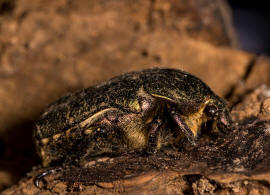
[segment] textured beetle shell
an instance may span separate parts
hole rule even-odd
[[[137,99],[137,93],[141,88],[149,94],[154,94],[158,96],[165,97],[172,103],[177,105],[183,115],[188,115],[197,111],[201,105],[208,99],[211,98],[219,109],[227,110],[226,104],[216,95],[212,91],[204,82],[190,74],[179,70],[154,68],[141,71],[128,73],[118,76],[99,85],[85,89],[63,97],[49,106],[49,107],[36,123],[37,129],[36,127],[35,138],[37,142],[37,147],[40,152],[43,146],[39,141],[45,138],[50,138],[71,128],[98,112],[108,108],[116,108],[128,112],[133,112],[128,105],[127,102],[133,101]],[[59,152],[69,153],[66,148],[71,148],[64,146]],[[77,139],[80,140],[81,133]],[[58,154],[62,156],[66,154]]]

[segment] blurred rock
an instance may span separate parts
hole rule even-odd
[[[233,104],[237,104],[244,96],[248,94],[254,89],[264,84],[270,86],[270,76],[269,78],[270,70],[270,61],[269,57],[260,55],[262,56],[257,56],[253,58],[254,59],[250,61],[250,63],[247,67],[246,72],[243,78],[237,83],[234,84],[236,85],[232,88],[230,100]]]
[[[0,17],[1,30],[0,47],[1,54],[0,63],[1,84],[0,89],[0,131],[5,131],[26,120],[34,120],[46,105],[67,92],[86,87],[124,72],[157,66],[164,66],[184,69],[200,77],[214,89],[219,95],[224,95],[237,80],[242,77],[244,70],[252,55],[237,51],[233,52],[229,49],[218,49],[210,44],[225,46],[232,46],[234,41],[233,28],[230,22],[230,14],[225,2],[220,0],[215,2],[209,0],[179,1],[172,0],[168,1],[160,0],[138,1],[134,2],[129,0],[121,1],[68,1],[62,0],[55,2],[40,1],[17,0],[11,16],[7,15]],[[216,81],[222,78],[222,85],[216,85]]]

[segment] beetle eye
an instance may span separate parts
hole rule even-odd
[[[205,108],[205,112],[207,116],[212,117],[216,116],[218,110],[216,106],[210,105],[209,105]]]

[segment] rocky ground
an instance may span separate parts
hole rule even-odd
[[[225,194],[268,194],[270,189],[269,164],[269,107],[270,61],[268,57],[247,53],[237,49],[237,41],[231,21],[229,9],[225,1],[196,0],[186,1],[166,0],[112,1],[62,0],[56,1],[0,0],[0,136],[0,190],[5,194],[43,194],[71,192],[84,194],[125,193],[133,194],[140,193],[172,194],[177,193],[212,194],[216,193]],[[232,108],[232,115],[235,121],[235,126],[231,133],[217,138],[202,137],[197,147],[192,147],[186,144],[181,151],[165,150],[154,156],[144,157],[133,155],[125,155],[111,160],[103,159],[90,169],[83,170],[70,166],[63,172],[53,174],[46,177],[48,190],[40,190],[33,185],[33,176],[41,170],[31,171],[34,166],[38,166],[40,162],[36,154],[32,134],[35,121],[48,104],[64,94],[92,85],[121,73],[155,66],[177,68],[190,72],[203,80],[219,95],[227,100]]]

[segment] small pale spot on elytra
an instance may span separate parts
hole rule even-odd
[[[74,122],[74,118],[73,117],[69,117],[68,119],[70,124],[72,124]]]
[[[66,136],[67,136],[71,135],[70,134],[71,129],[69,129],[65,132]]]
[[[147,124],[151,123],[153,120],[153,119],[154,118],[150,117],[144,122]]]
[[[45,138],[41,140],[41,142],[44,146],[45,145],[49,142],[49,139],[47,138]]]
[[[84,132],[84,134],[88,135],[92,133],[94,131],[91,129],[86,129]]]
[[[45,153],[44,149],[42,149],[41,148],[40,153],[43,158],[45,157]]]
[[[141,108],[139,103],[138,100],[133,100],[129,102],[129,106],[130,108],[135,110],[139,112],[140,110],[141,112]]]
[[[53,136],[54,141],[55,140],[58,140],[61,135],[60,133]]]

